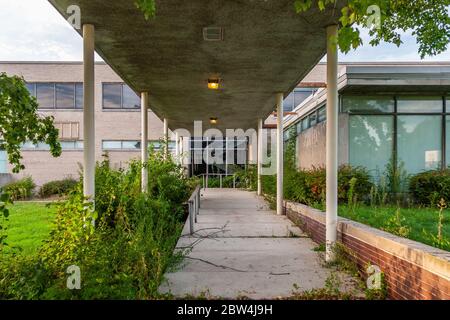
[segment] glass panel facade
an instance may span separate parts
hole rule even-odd
[[[129,86],[125,85],[123,87],[123,108],[128,109],[139,109],[140,107],[141,102],[139,97]]]
[[[443,112],[443,101],[442,97],[399,97],[397,103],[397,112],[402,113],[438,113]]]
[[[349,145],[349,156],[350,164],[356,166],[362,166],[367,168],[371,173],[373,177],[378,178],[384,171],[386,166],[392,158],[393,149],[394,127],[394,116],[351,115],[349,122],[349,134],[350,138]]]
[[[36,92],[38,104],[39,104],[39,108],[46,109],[51,109],[55,108],[55,85],[52,83],[37,83],[36,86]]]
[[[108,109],[120,109],[122,104],[122,84],[103,84],[103,108]]]
[[[352,96],[344,96],[342,100],[343,104],[342,111],[345,112],[371,113],[387,113],[394,112],[395,104],[393,97],[382,97]]]
[[[295,108],[299,105],[315,92],[315,89],[296,89],[294,93],[294,108]]]
[[[73,109],[75,105],[75,91],[74,84],[67,84],[57,83],[56,86],[56,108],[59,109]]]
[[[422,171],[436,169],[440,168],[441,164],[442,128],[442,117],[437,115],[435,116],[414,116],[398,116],[397,132],[398,146],[398,160],[404,163],[406,171],[410,174],[414,174]]]
[[[284,100],[283,105],[283,107],[285,112],[289,112],[293,110],[294,108],[294,93],[292,93]]]

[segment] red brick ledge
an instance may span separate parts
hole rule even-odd
[[[339,240],[353,251],[356,257],[356,262],[363,273],[368,263],[378,265],[384,273],[388,287],[388,297],[394,299],[450,299],[450,253],[418,242],[403,238],[391,234],[345,218],[339,218],[338,223]],[[307,206],[295,202],[285,201],[285,208],[287,216],[305,231],[311,235],[312,239],[318,243],[325,243],[325,213]]]

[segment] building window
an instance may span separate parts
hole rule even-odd
[[[295,89],[294,92],[294,109],[302,103],[309,97],[314,94],[317,90],[318,89],[312,88],[303,88],[299,89]]]
[[[102,149],[106,151],[122,150],[123,151],[137,151],[141,149],[141,142],[136,140],[103,140],[102,143]],[[148,144],[149,149],[155,150],[161,150],[161,143],[158,141],[149,141]],[[176,141],[169,141],[169,150],[175,150],[176,145]]]
[[[302,131],[302,121],[301,121],[297,123],[296,126],[296,130],[297,134],[300,134]]]
[[[84,101],[84,90],[83,83],[76,83],[75,86],[75,108],[78,109],[83,109]]]
[[[308,116],[309,120],[309,127],[312,127],[316,125],[317,123],[317,113],[315,112]]]
[[[349,161],[352,166],[363,166],[369,170],[374,178],[380,177],[383,173],[387,164],[391,161],[393,152],[394,126],[394,116],[351,115],[349,122]]]
[[[83,141],[62,141],[60,142],[61,144],[62,150],[83,150]]]
[[[4,174],[7,173],[7,152],[5,151],[2,143],[0,143],[0,174]]]
[[[378,97],[356,96],[344,96],[342,100],[343,104],[342,111],[345,112],[368,113],[390,113],[394,112],[395,102],[392,97]]]
[[[36,97],[39,105],[39,109],[83,109],[83,83],[26,83],[26,86],[32,96]]]
[[[55,84],[53,83],[37,83],[36,86],[36,95],[37,101],[39,105],[39,108],[44,109],[54,109],[55,107]]]
[[[402,113],[443,113],[443,102],[442,97],[399,97],[397,103],[397,112]]]
[[[294,108],[294,93],[290,93],[284,100],[283,105],[283,109],[285,112],[289,112],[293,110]]]
[[[57,83],[56,86],[56,108],[59,109],[73,109],[75,106],[75,85],[73,84],[67,84]]]
[[[316,89],[312,88],[311,89],[307,88],[297,88],[287,96],[283,103],[283,107],[285,112],[290,112],[292,111],[299,105],[315,92],[317,91]]]
[[[26,83],[25,85],[31,96],[36,97],[36,84],[34,83]]]
[[[302,131],[304,131],[308,129],[309,127],[309,122],[308,118],[304,118],[302,121]]]
[[[130,87],[125,84],[119,83],[103,83],[103,108],[116,110],[121,109],[140,109],[140,99],[138,95],[133,91],[132,91]]]
[[[320,122],[324,122],[326,119],[326,111],[327,111],[325,106],[321,107],[318,111],[318,120],[319,124]]]
[[[50,146],[48,144],[42,143],[35,144],[32,142],[27,142],[23,144],[22,145],[21,149],[24,151],[48,151],[50,150]],[[73,140],[75,141],[61,141],[60,143],[63,151],[72,150],[83,150],[83,141]]]
[[[439,169],[441,165],[442,153],[442,116],[423,116],[398,116],[397,132],[398,160],[403,162],[407,173],[414,174],[428,170]]]

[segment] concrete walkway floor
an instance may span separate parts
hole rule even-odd
[[[210,297],[236,299],[236,298],[269,299],[292,296],[294,291],[298,292],[323,288],[332,271],[324,266],[319,254],[313,250],[317,245],[286,217],[276,215],[262,198],[251,192],[229,189],[208,189],[202,191],[201,209],[194,235],[189,235],[189,219],[177,246],[178,249],[191,248],[178,271],[166,274],[167,281],[160,286],[160,293],[170,293],[179,298],[206,295]]]

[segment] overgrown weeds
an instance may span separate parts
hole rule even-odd
[[[171,160],[165,160],[161,154],[151,154],[148,165],[149,171],[149,193],[141,194],[140,178],[141,164],[137,161],[132,161],[127,169],[112,170],[107,158],[101,163],[97,165],[95,211],[91,202],[83,197],[80,184],[70,195],[67,201],[61,204],[56,217],[55,226],[48,239],[36,255],[28,257],[12,254],[2,257],[0,264],[0,298],[7,299],[150,299],[158,296],[157,289],[163,278],[165,271],[175,266],[181,259],[182,253],[173,253],[183,225],[183,203],[188,197],[192,189],[191,181],[184,176],[180,167]],[[80,267],[81,277],[81,290],[71,290],[67,288],[67,270],[70,265]]]

